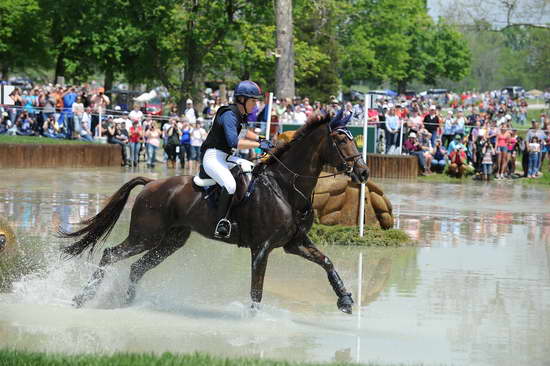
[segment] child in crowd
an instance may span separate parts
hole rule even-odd
[[[483,136],[480,145],[483,147],[481,148],[482,154],[482,180],[488,181],[491,174],[493,170],[493,157],[496,153],[496,152],[492,144]]]
[[[536,178],[537,173],[538,165],[539,152],[541,151],[540,147],[540,143],[538,137],[534,135],[528,145],[529,158],[528,171],[528,178]]]

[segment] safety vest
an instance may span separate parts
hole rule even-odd
[[[231,154],[232,148],[228,145],[225,134],[223,125],[221,124],[220,119],[221,116],[224,112],[229,111],[233,112],[237,118],[237,134],[239,134],[242,128],[242,124],[246,122],[246,115],[244,118],[240,113],[238,108],[236,104],[232,104],[227,106],[223,106],[219,108],[216,114],[213,122],[212,127],[206,139],[202,145],[201,148],[202,155],[208,149],[212,148],[217,149],[223,151],[228,154]]]

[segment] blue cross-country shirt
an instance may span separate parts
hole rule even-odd
[[[238,122],[236,117],[232,111],[225,111],[220,117],[220,123],[222,124],[228,146],[232,148],[237,148],[238,142],[239,141],[237,128]]]

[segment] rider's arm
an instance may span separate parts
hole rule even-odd
[[[241,149],[245,149],[254,148],[259,146],[258,142],[245,139],[239,139],[237,131],[237,119],[233,114],[228,111],[224,113],[220,116],[220,121],[224,127],[224,131],[227,142],[229,147],[234,148]],[[248,130],[245,137],[249,136],[248,135]]]
[[[251,130],[247,130],[246,135],[245,133],[245,138],[248,140],[255,141],[259,141],[259,136]]]

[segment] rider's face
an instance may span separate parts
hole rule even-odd
[[[246,102],[246,111],[249,113],[251,113],[256,105],[256,99],[249,98]]]

